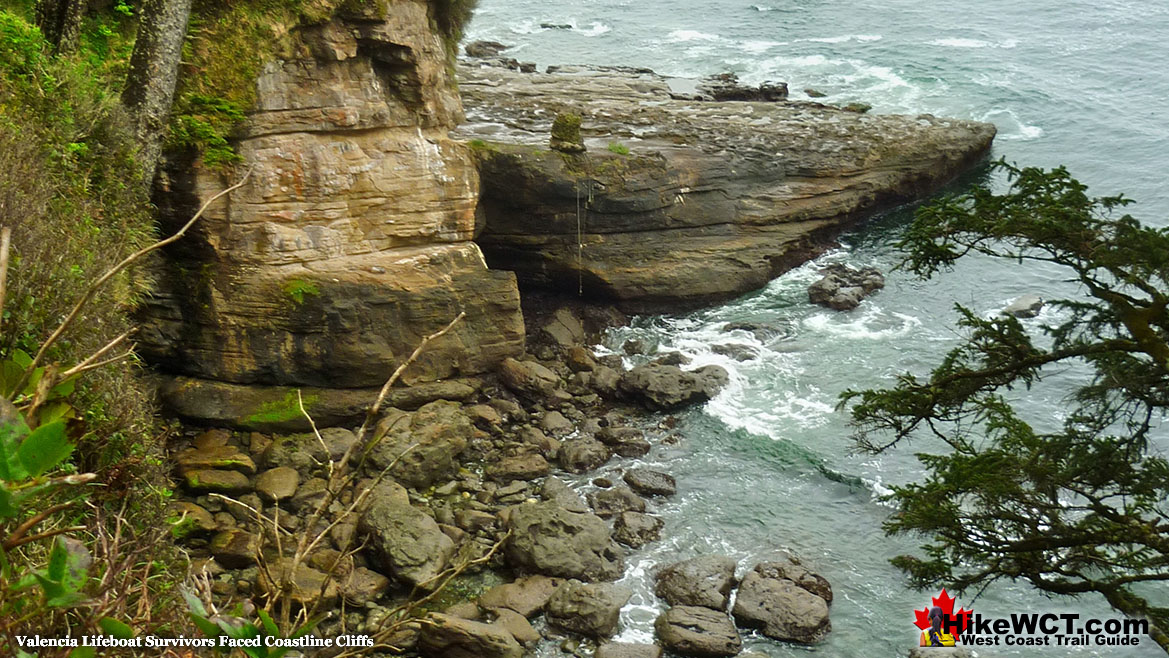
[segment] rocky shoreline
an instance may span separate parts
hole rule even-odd
[[[564,307],[542,317],[528,337],[531,354],[508,360],[468,400],[436,400],[411,411],[388,406],[379,414],[375,441],[353,486],[341,492],[312,529],[314,506],[327,494],[332,464],[358,440],[354,431],[338,427],[291,435],[195,428],[173,446],[184,495],[174,508],[177,535],[192,557],[192,572],[205,574],[217,608],[225,610],[240,601],[262,602],[286,594],[279,586],[291,564],[294,541],[277,542],[259,517],[275,523],[288,535],[323,533],[324,541],[298,564],[291,579],[291,606],[326,613],[315,634],[376,633],[396,622],[395,612],[461,564],[489,558],[462,571],[411,622],[394,627],[393,645],[414,655],[440,657],[519,658],[540,642],[555,641],[573,655],[618,658],[661,657],[663,649],[682,656],[731,656],[741,652],[740,630],[755,629],[782,642],[815,643],[828,632],[831,590],[826,581],[793,562],[748,564],[740,583],[735,560],[715,555],[668,566],[657,575],[657,595],[670,606],[657,621],[658,645],[630,645],[607,641],[619,632],[619,612],[633,592],[612,582],[624,576],[627,553],[662,538],[669,530],[653,512],[659,501],[676,494],[677,484],[668,474],[633,466],[620,468],[621,481],[595,477],[586,497],[564,482],[619,460],[631,461],[679,440],[671,411],[707,400],[726,382],[720,367],[685,372],[676,353],[628,370],[618,355],[597,356],[586,345],[595,343],[603,326]],[[373,488],[364,504],[346,511],[363,487]],[[739,596],[730,611],[730,593],[737,584]],[[611,321],[621,317],[612,309],[602,316]]]

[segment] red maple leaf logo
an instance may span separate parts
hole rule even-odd
[[[952,618],[955,616],[953,611],[955,599],[949,596],[944,588],[938,597],[932,597],[931,607],[936,606],[940,607],[947,618]],[[931,626],[929,619],[929,607],[914,611],[915,617],[915,624],[919,629],[924,630],[929,629]],[[961,632],[967,628],[972,610],[967,610],[964,608],[960,608],[957,614]]]

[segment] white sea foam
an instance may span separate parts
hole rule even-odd
[[[588,28],[573,27],[573,32],[591,37],[605,34],[611,31],[611,27],[600,22],[592,22]]]
[[[1014,48],[1018,45],[1018,41],[1014,39],[1010,39],[999,42],[991,42],[977,39],[965,38],[943,38],[929,41],[928,44],[942,47],[975,49],[988,48],[1010,49]]]
[[[741,44],[741,49],[746,52],[752,54],[761,54],[773,48],[785,45],[789,42],[761,41],[746,41]]]
[[[1037,139],[1044,135],[1044,131],[1040,126],[1025,124],[1011,108],[996,108],[977,118],[978,120],[993,123],[999,128],[999,133],[995,139],[1011,141],[1029,141]]]
[[[843,43],[853,41],[864,43],[878,41],[884,38],[882,35],[842,35],[830,37],[801,39],[796,41],[808,42],[825,43],[833,44],[836,43]]]
[[[751,7],[757,11],[762,12],[768,12],[778,10],[774,7],[761,5],[751,5]]]
[[[720,39],[719,35],[705,33],[693,30],[676,30],[669,33],[668,37],[670,41],[675,42],[706,41],[716,41]]]
[[[813,331],[841,338],[856,340],[885,340],[906,336],[922,325],[920,318],[900,313],[887,313],[875,304],[867,303],[862,306],[859,314],[819,313],[804,319],[804,326]]]

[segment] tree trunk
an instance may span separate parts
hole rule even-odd
[[[78,49],[81,23],[88,5],[87,0],[38,0],[36,4],[36,20],[42,34],[57,54],[72,54]]]
[[[148,193],[152,185],[161,155],[163,142],[175,91],[184,41],[191,9],[191,0],[145,0],[140,11],[140,22],[122,100],[130,114],[135,135],[141,146],[140,156],[144,183]]]

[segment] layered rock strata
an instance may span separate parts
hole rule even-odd
[[[168,373],[196,380],[179,386],[188,395],[223,389],[200,380],[235,385],[349,389],[379,386],[422,340],[464,311],[467,317],[447,335],[433,342],[402,379],[410,384],[490,371],[503,359],[523,352],[523,327],[514,275],[489,269],[474,241],[478,180],[469,150],[447,137],[462,115],[442,40],[432,27],[433,2],[382,0],[294,34],[296,56],[266,64],[256,84],[257,102],[234,144],[244,163],[228,174],[194,162],[172,161],[160,199],[165,229],[175,228],[250,167],[251,174],[243,188],[212,204],[195,228],[167,254],[156,295],[147,303],[140,346],[143,355]],[[185,400],[185,411],[214,405],[210,401]]]
[[[471,141],[479,157],[483,189],[480,207],[486,227],[479,241],[491,267],[515,271],[523,284],[617,302],[631,310],[660,310],[710,303],[760,287],[774,276],[807,259],[843,228],[876,211],[927,195],[987,154],[996,130],[989,124],[932,117],[870,115],[807,102],[708,102],[678,99],[669,80],[643,70],[561,67],[554,73],[526,73],[470,62],[457,69],[468,121],[456,134]],[[565,113],[580,113],[587,152],[576,156],[547,149],[552,118]]]

